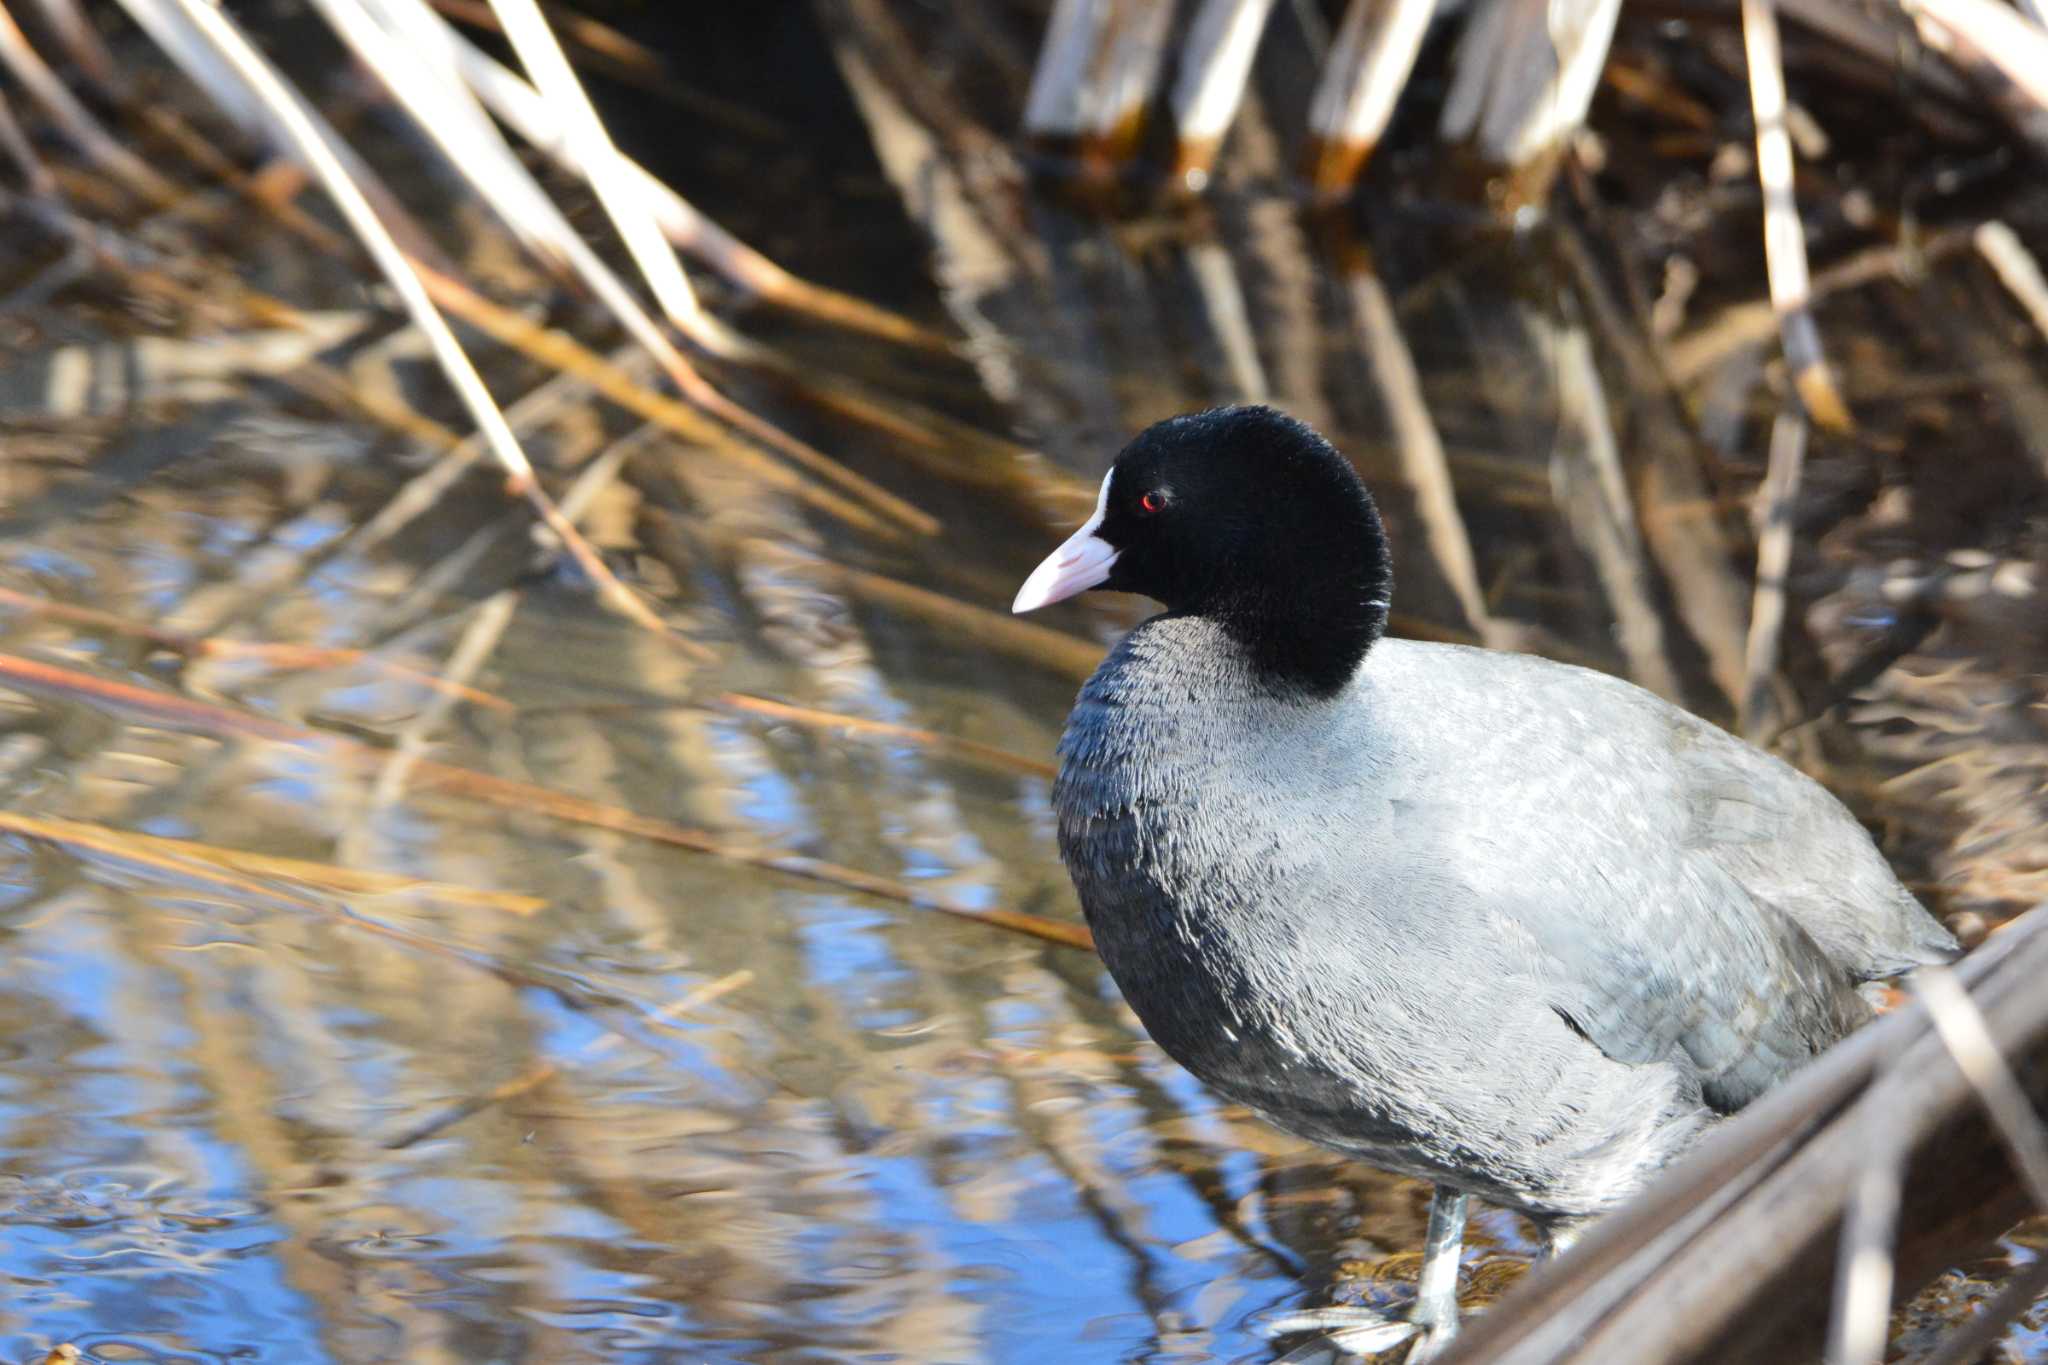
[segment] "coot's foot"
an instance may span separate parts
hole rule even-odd
[[[1396,1317],[1362,1306],[1337,1306],[1278,1315],[1262,1324],[1261,1330],[1270,1337],[1308,1330],[1328,1333],[1283,1357],[1279,1365],[1320,1365],[1350,1356],[1367,1356],[1386,1351],[1412,1336],[1417,1339],[1407,1355],[1407,1365],[1422,1365],[1438,1356],[1458,1330],[1458,1309],[1456,1297],[1459,1258],[1467,1216],[1467,1196],[1441,1184],[1433,1190],[1422,1269],[1415,1301],[1406,1317]]]
[[[1334,1306],[1277,1315],[1259,1324],[1261,1334],[1274,1337],[1309,1331],[1325,1333],[1283,1356],[1277,1365],[1329,1365],[1356,1357],[1376,1355],[1420,1334],[1415,1351],[1424,1350],[1428,1335],[1417,1322],[1361,1306]]]

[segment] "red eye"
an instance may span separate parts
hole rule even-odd
[[[1163,510],[1167,504],[1167,500],[1164,494],[1158,491],[1150,491],[1142,495],[1139,501],[1140,510],[1147,514],[1155,514]]]

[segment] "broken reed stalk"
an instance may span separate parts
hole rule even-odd
[[[509,810],[542,814],[561,821],[615,831],[800,879],[825,883],[887,900],[1009,930],[1067,947],[1093,950],[1086,927],[1007,909],[979,910],[939,898],[905,882],[807,856],[726,843],[705,832],[542,787],[424,759],[415,766],[413,784]],[[389,750],[262,716],[106,679],[0,652],[0,685],[97,707],[141,723],[222,737],[278,743],[316,754],[352,768],[374,771],[388,758]]]
[[[1351,0],[1328,54],[1311,103],[1304,169],[1312,194],[1331,200],[1349,193],[1378,144],[1406,84],[1436,8],[1434,0]]]
[[[296,884],[327,893],[378,896],[415,895],[452,904],[469,905],[527,917],[548,905],[544,898],[516,893],[469,887],[417,877],[216,846],[193,840],[162,837],[77,821],[0,810],[0,831],[78,848],[185,875],[193,875],[193,864],[204,864],[245,877]]]
[[[1052,147],[1077,153],[1085,177],[1109,178],[1135,154],[1143,129],[1145,112],[1162,68],[1173,7],[1148,0],[1058,0],[1047,26],[1044,43],[1027,98],[1023,123],[1026,133]]]
[[[1169,100],[1177,139],[1172,177],[1189,193],[1199,193],[1207,187],[1219,151],[1240,106],[1263,31],[1274,0],[1202,0],[1179,58],[1179,72]]]
[[[1484,164],[1510,171],[1499,206],[1511,215],[1540,206],[1563,159],[1569,138],[1584,124],[1619,16],[1620,0],[1493,0],[1474,12],[1458,42],[1452,84],[1438,125],[1440,141],[1469,144]]]
[[[1786,121],[1787,101],[1774,0],[1739,0],[1756,133],[1758,174],[1763,196],[1765,258],[1771,296],[1792,381],[1807,414],[1824,428],[1843,433],[1853,429],[1853,422],[1825,360],[1812,314],[1804,233],[1793,192],[1793,151]]]
[[[1803,412],[1788,409],[1777,416],[1772,429],[1766,475],[1756,499],[1757,565],[1745,658],[1745,679],[1738,709],[1740,734],[1754,742],[1771,729],[1771,691],[1787,609],[1786,584],[1793,546],[1793,512],[1798,498],[1807,437],[1807,424]]]
[[[564,1068],[562,1061],[545,1061],[479,1095],[469,1097],[414,1123],[381,1144],[387,1150],[401,1150],[415,1145],[480,1112],[534,1090],[560,1074]],[[651,1015],[647,1022],[665,1025],[753,982],[756,974],[750,969],[740,969],[696,988]],[[582,1045],[569,1061],[576,1066],[587,1065],[617,1045],[621,1036],[607,1032]]]

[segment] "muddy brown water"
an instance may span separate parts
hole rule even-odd
[[[1001,639],[857,588],[846,566],[997,612],[1130,430],[1171,410],[1265,396],[1327,427],[1380,488],[1397,542],[1408,630],[1541,651],[1628,675],[1727,722],[1739,696],[1755,554],[1744,519],[1775,412],[1772,339],[1715,310],[1759,293],[1758,275],[1714,277],[1669,344],[1697,367],[1677,386],[1655,379],[1626,273],[1669,248],[1656,231],[1568,224],[1516,239],[1422,216],[1371,222],[1335,243],[1270,186],[1227,187],[1210,210],[1094,217],[1027,194],[1006,229],[1038,258],[965,289],[908,218],[810,27],[775,35],[819,80],[781,96],[701,54],[693,78],[728,105],[719,146],[683,157],[675,176],[785,263],[946,328],[981,319],[974,362],[893,350],[753,309],[741,322],[797,359],[1029,450],[956,438],[926,454],[740,375],[736,391],[944,522],[931,544],[877,543],[664,437],[637,439],[586,520],[609,562],[713,657],[703,663],[596,606],[584,580],[537,550],[492,478],[474,472],[393,538],[361,532],[433,458],[280,382],[314,354],[454,420],[419,355],[347,271],[260,223],[169,230],[172,248],[233,253],[237,275],[335,318],[321,345],[172,313],[103,271],[59,279],[60,253],[24,243],[7,258],[0,499],[0,654],[538,786],[705,832],[724,845],[828,859],[963,907],[1078,917],[1054,849],[1043,774],[894,737],[832,733],[717,703],[729,691],[934,731],[1045,762],[1077,680],[1070,653]],[[0,811],[414,878],[419,885],[344,891],[269,867],[224,876],[78,837],[0,833],[0,1359],[29,1360],[65,1340],[103,1361],[1266,1361],[1256,1315],[1345,1293],[1393,1302],[1413,1269],[1427,1191],[1335,1160],[1220,1104],[1148,1042],[1091,956],[984,925],[438,787],[400,765],[137,711],[73,692],[0,690]],[[1820,314],[1864,431],[1814,440],[1796,510],[1789,629],[1769,732],[1854,804],[1938,909],[1990,923],[2038,895],[2043,652],[2038,573],[2048,554],[2048,346],[1968,250],[1831,296]],[[620,413],[575,393],[523,429],[557,486],[635,430]],[[1907,1358],[2040,1244],[2026,1232],[1954,1270],[1900,1325]],[[1484,1298],[1532,1254],[1515,1218],[1478,1216],[1467,1271]],[[1061,608],[1044,624],[1098,650],[1142,608],[1109,600]],[[450,247],[486,271],[503,242],[459,205],[441,222]],[[162,648],[163,636],[365,652],[325,659]],[[2040,252],[2048,203],[2017,181],[1994,204]],[[470,651],[478,696],[450,701],[424,683]],[[489,351],[500,395],[530,392],[546,375]],[[2015,1359],[2048,1351],[2039,1310],[2007,1334]],[[1880,672],[1845,701],[1832,684],[1876,656]],[[32,612],[27,598],[107,614],[95,623]]]

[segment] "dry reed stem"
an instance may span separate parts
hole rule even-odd
[[[1895,1280],[1894,1250],[1903,1191],[1904,1167],[1907,1157],[1890,1110],[1896,1099],[1881,1079],[1857,1103],[1854,1111],[1869,1139],[1863,1167],[1848,1192],[1836,1254],[1836,1271],[1824,1358],[1827,1365],[1879,1365],[1888,1339]]]
[[[195,841],[118,830],[86,822],[0,811],[0,830],[83,849],[181,875],[192,875],[195,862],[248,878],[299,884],[321,892],[380,896],[417,895],[439,901],[530,917],[549,903],[543,898],[518,893],[468,887],[422,878],[223,847]],[[270,896],[277,889],[238,879],[229,885],[238,890],[258,889]]]
[[[1994,1125],[2032,1199],[2041,1213],[2048,1213],[2048,1128],[2037,1114],[1998,1045],[1981,1010],[1946,967],[1932,966],[1920,969],[1910,980],[1917,994],[1926,1003],[1931,1020],[1949,1054],[1968,1081]]]
[[[415,785],[509,810],[542,814],[561,821],[607,829],[796,878],[826,883],[888,900],[1010,930],[1063,946],[1092,950],[1092,939],[1084,926],[1005,909],[979,910],[942,900],[905,882],[799,854],[728,844],[702,831],[535,785],[424,759],[415,767]],[[383,764],[388,750],[258,715],[110,680],[0,652],[0,685],[94,706],[143,724],[220,736],[285,744],[356,768],[373,769]]]
[[[1793,151],[1786,123],[1787,100],[1774,0],[1740,0],[1758,153],[1758,172],[1764,203],[1764,243],[1770,292],[1794,386],[1809,416],[1829,431],[1852,431],[1854,424],[1826,362],[1812,315],[1805,238],[1793,192]]]
[[[550,1060],[543,1062],[477,1096],[457,1102],[413,1124],[382,1144],[386,1150],[402,1150],[428,1139],[483,1110],[531,1092],[561,1073],[565,1063]],[[740,969],[690,991],[653,1014],[646,1022],[666,1024],[752,983],[756,974],[750,969]],[[605,1033],[587,1042],[572,1056],[571,1065],[585,1065],[601,1056],[622,1040],[619,1034]]]
[[[147,201],[158,206],[167,206],[180,199],[180,191],[139,157],[130,152],[100,124],[33,49],[4,4],[0,2],[0,61],[94,164]]]
[[[2007,223],[1995,220],[1980,224],[1972,236],[1976,247],[2006,288],[2021,305],[2044,340],[2048,342],[2048,283],[2039,264]]]
[[[1757,740],[1768,727],[1772,680],[1775,675],[1787,605],[1786,582],[1793,546],[1793,513],[1799,493],[1807,436],[1806,418],[1800,411],[1788,410],[1779,414],[1772,429],[1766,476],[1757,496],[1757,567],[1745,657],[1744,683],[1739,705],[1739,730],[1746,739]]]
[[[1706,375],[1738,349],[1766,339],[1779,329],[1777,312],[1769,299],[1727,305],[1696,327],[1671,340],[1665,347],[1665,368],[1674,384],[1684,386]],[[1972,229],[1943,229],[1913,241],[1871,247],[1855,253],[1814,274],[1810,283],[1809,302],[1887,279],[1909,284],[1930,265],[1969,247],[1973,240]]]

